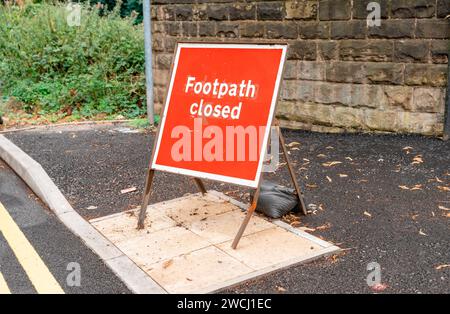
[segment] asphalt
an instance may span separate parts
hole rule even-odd
[[[449,186],[450,182],[450,143],[432,138],[417,136],[351,134],[323,134],[299,131],[283,130],[287,144],[291,143],[290,154],[311,214],[300,218],[301,226],[309,228],[312,234],[338,245],[345,250],[341,254],[307,264],[289,268],[237,286],[223,292],[243,293],[367,293],[374,292],[366,283],[368,263],[375,262],[381,266],[381,281],[385,288],[375,292],[395,293],[450,293],[450,287],[450,256],[450,222],[446,208],[450,208]],[[79,127],[10,133],[5,135],[42,165],[78,212],[88,219],[118,212],[137,206],[140,202],[144,179],[153,140],[153,133],[122,133],[115,125],[91,128]],[[151,203],[174,198],[197,190],[190,178],[157,172]],[[216,182],[207,182],[207,188],[214,188],[226,192],[229,196],[247,200],[249,190]],[[289,186],[289,177],[285,168],[264,177]],[[136,186],[136,192],[122,194],[120,190]]]
[[[116,293],[121,294],[130,292],[126,287],[97,256],[90,249],[85,246],[81,240],[70,232],[42,203],[25,184],[4,162],[0,160],[0,201],[6,209],[57,281],[65,293],[90,294]],[[0,231],[0,269],[10,289],[13,294],[24,294],[37,293],[20,262],[14,254],[9,244]],[[67,279],[74,269],[69,267],[72,263],[78,263],[80,267],[80,286],[67,285]]]

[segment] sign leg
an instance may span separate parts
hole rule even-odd
[[[303,215],[307,215],[307,212],[303,197],[303,195],[299,185],[293,168],[289,157],[286,149],[285,142],[283,135],[282,135],[280,127],[277,124],[276,128],[279,136],[280,142],[282,149],[288,168],[289,172],[295,188],[299,201],[299,206],[302,211]]]
[[[137,229],[143,229],[144,227],[144,220],[145,222],[147,208],[151,194],[151,189],[152,183],[154,176],[155,170],[153,169],[149,169],[147,175],[144,191],[144,194],[139,216],[138,222]]]
[[[201,191],[202,195],[205,195],[207,192],[203,182],[198,178],[194,178],[194,180],[196,184],[200,191]]]
[[[235,237],[233,242],[231,246],[235,250],[241,238],[244,233],[247,226],[257,206],[258,199],[259,197],[260,187],[259,185],[256,191],[251,204],[247,211],[246,217],[245,217],[243,222],[238,232]]]

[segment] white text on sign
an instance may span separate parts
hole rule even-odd
[[[219,82],[218,78],[211,82],[196,81],[196,77],[188,76],[186,84],[185,93],[195,92],[193,93],[197,95],[213,96],[220,100],[225,97],[254,98],[256,94],[256,87],[251,80],[243,80],[239,83],[231,83]],[[217,104],[205,103],[204,99],[199,99],[201,100],[190,105],[190,111],[191,115],[207,117],[224,118],[239,119],[240,114],[242,107],[242,101],[235,105],[215,103]]]

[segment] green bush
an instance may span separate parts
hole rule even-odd
[[[127,117],[136,117],[145,113],[145,89],[143,32],[141,24],[136,26],[132,18],[121,18],[118,9],[100,16],[95,7],[82,6],[81,26],[69,26],[67,19],[68,12],[64,5],[32,4],[22,10],[11,6],[0,7],[0,87],[4,95],[14,97],[23,104],[23,109],[30,113],[58,113],[75,114],[89,117],[100,113],[121,114]]]

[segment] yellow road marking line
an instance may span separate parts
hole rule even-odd
[[[64,294],[63,290],[44,263],[38,254],[1,203],[0,204],[0,230],[20,263],[25,271],[28,277],[38,293],[55,294]]]
[[[0,294],[11,294],[11,291],[10,291],[8,286],[1,272],[0,273]]]

